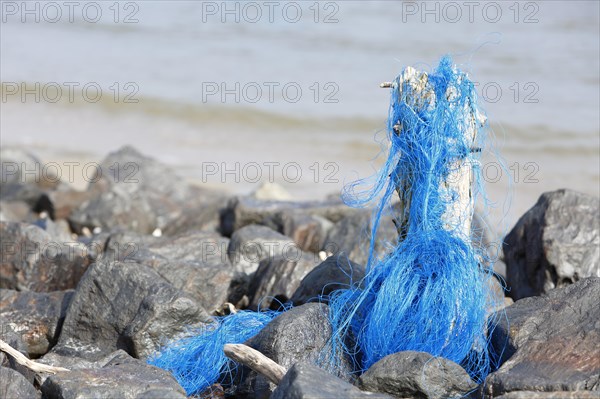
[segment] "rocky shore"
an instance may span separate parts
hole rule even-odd
[[[186,392],[169,373],[145,362],[166,341],[181,336],[190,328],[208,324],[211,316],[228,312],[227,302],[239,309],[275,309],[284,302],[295,306],[246,343],[288,370],[278,387],[249,369],[242,370],[232,387],[215,386],[200,396],[262,398],[501,398],[505,399],[600,398],[600,199],[565,189],[544,193],[506,236],[502,245],[508,291],[496,287],[507,307],[490,311],[502,312],[500,325],[490,333],[493,346],[504,347],[500,367],[489,375],[483,384],[476,385],[460,365],[422,352],[401,352],[385,357],[352,381],[329,374],[314,364],[332,332],[326,317],[327,304],[318,297],[364,277],[368,246],[369,210],[348,208],[339,198],[308,202],[282,200],[275,190],[237,198],[186,183],[166,166],[126,146],[103,159],[86,192],[75,190],[32,155],[20,150],[3,148],[0,200],[0,338],[32,360],[71,370],[53,375],[33,372],[0,352],[0,398],[186,398]],[[396,230],[390,217],[381,223],[380,237],[395,239]],[[385,252],[384,239],[377,251]],[[492,244],[480,236],[481,245]]]

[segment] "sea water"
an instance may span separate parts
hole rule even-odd
[[[495,153],[485,153],[481,165],[490,196],[497,208],[492,217],[498,230],[506,229],[546,191],[565,187],[598,195],[600,182],[599,71],[599,4],[593,1],[453,2],[413,2],[306,1],[292,2],[111,1],[103,2],[74,2],[70,9],[62,2],[2,2],[0,79],[2,83],[1,144],[28,147],[45,161],[96,161],[126,143],[172,166],[183,176],[198,183],[244,195],[268,180],[282,184],[296,199],[314,199],[337,193],[345,183],[372,173],[384,158],[380,154],[389,100],[389,90],[379,88],[380,82],[391,81],[406,64],[427,71],[447,52],[477,81],[481,105],[486,110],[501,163]],[[81,176],[75,175],[73,183],[82,188]]]

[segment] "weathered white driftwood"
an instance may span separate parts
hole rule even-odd
[[[470,240],[472,218],[474,210],[473,185],[473,161],[467,156],[451,161],[450,172],[440,188],[440,195],[450,201],[443,216],[444,228],[458,235],[465,240]],[[407,67],[400,76],[395,87],[395,82],[387,82],[381,83],[380,87],[401,91],[404,85],[409,85],[413,93],[419,93],[410,99],[412,108],[417,109],[434,105],[436,100],[433,88],[430,84],[428,74],[424,72],[420,72],[411,67]],[[401,241],[406,237],[408,220],[408,210],[410,208],[412,188],[407,186],[405,182],[401,182],[397,190],[403,209],[400,213],[400,218],[394,221],[396,225]],[[464,132],[466,141],[471,147],[474,145],[478,129],[485,124],[486,118],[481,113],[470,113],[466,131]],[[446,92],[446,97],[450,99],[458,95],[453,87]],[[398,126],[397,134],[401,134],[401,126]]]
[[[4,352],[13,357],[17,363],[18,363],[37,373],[46,373],[55,374],[59,372],[66,372],[70,371],[69,369],[58,367],[51,366],[35,362],[29,359],[21,353],[9,345],[4,341],[0,339],[0,351]]]
[[[258,373],[263,375],[273,383],[278,385],[286,373],[287,371],[284,367],[278,364],[258,351],[243,344],[226,344],[224,347],[224,352],[227,357],[250,368]]]

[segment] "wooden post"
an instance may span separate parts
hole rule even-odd
[[[448,200],[449,204],[442,218],[445,229],[456,234],[464,240],[470,241],[471,233],[472,216],[474,211],[474,201],[472,189],[473,177],[473,162],[466,153],[462,158],[451,161],[449,174],[440,188],[440,194],[443,199]],[[434,90],[429,83],[428,74],[424,72],[420,72],[411,67],[406,67],[395,82],[383,82],[380,87],[385,88],[390,87],[394,90],[400,90],[408,84],[411,89],[412,96],[403,100],[410,101],[408,105],[415,109],[421,109],[427,106],[434,106],[436,101]],[[401,242],[408,233],[408,220],[412,191],[407,182],[398,182],[396,190],[401,203],[401,211],[398,219],[394,220]],[[468,148],[473,149],[478,128],[485,124],[486,118],[477,112],[476,114],[470,113],[467,128],[465,132]],[[458,95],[455,88],[451,86],[445,94],[449,100]],[[402,126],[397,125],[393,127],[396,134],[402,134]]]

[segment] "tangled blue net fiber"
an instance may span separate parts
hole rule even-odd
[[[346,188],[345,199],[350,206],[362,206],[380,200],[375,210],[369,262],[365,279],[354,287],[333,292],[330,298],[330,318],[334,329],[331,362],[335,366],[344,352],[354,358],[359,373],[387,355],[406,350],[421,351],[449,359],[462,365],[475,381],[481,382],[493,366],[494,356],[488,352],[488,336],[496,323],[487,316],[499,300],[492,294],[491,281],[493,274],[491,263],[485,253],[472,244],[469,230],[473,207],[469,205],[476,193],[460,191],[461,173],[468,169],[467,187],[477,187],[469,182],[477,179],[476,157],[483,139],[475,133],[483,126],[477,107],[477,98],[473,82],[453,65],[450,57],[444,57],[435,71],[425,75],[408,68],[393,83],[387,131],[390,143],[389,155],[372,188],[361,192],[357,190],[360,181]],[[391,201],[400,197],[402,211],[394,218],[400,235],[391,252],[381,259],[375,257],[373,251],[378,226],[382,215],[392,211]]]
[[[230,383],[236,371],[237,365],[226,357],[223,350],[224,344],[238,344],[244,342],[258,333],[275,317],[281,313],[274,311],[259,312],[239,311],[237,313],[220,317],[215,317],[213,322],[198,330],[190,332],[189,336],[171,342],[164,346],[161,351],[149,359],[148,363],[171,372],[176,379],[189,395],[201,393],[217,382],[225,384]]]
[[[462,365],[475,381],[481,382],[495,365],[496,355],[489,352],[489,337],[497,322],[494,310],[499,308],[501,299],[493,295],[492,282],[494,276],[491,260],[483,248],[474,245],[471,229],[474,199],[482,191],[478,181],[477,157],[483,143],[483,135],[476,133],[485,125],[477,108],[477,98],[473,82],[453,65],[450,57],[443,57],[437,69],[428,74],[421,74],[408,67],[393,83],[387,130],[390,146],[387,160],[370,190],[358,191],[361,181],[346,187],[345,198],[347,204],[359,207],[378,201],[371,224],[369,259],[364,279],[347,288],[336,290],[329,295],[329,316],[333,329],[331,345],[323,351],[321,366],[343,371],[342,365],[350,359],[359,373],[387,355],[406,350],[421,351],[449,359]],[[255,335],[281,312],[240,312],[219,318],[200,331],[191,331],[188,337],[168,343],[149,363],[170,371],[190,395],[202,392],[217,382],[231,382],[237,366],[224,355],[223,346],[228,343],[242,343]],[[381,239],[377,233],[383,215],[394,214],[399,237],[396,242],[388,243],[389,252],[383,258],[375,256],[375,244]],[[398,194],[401,206],[391,204]]]

